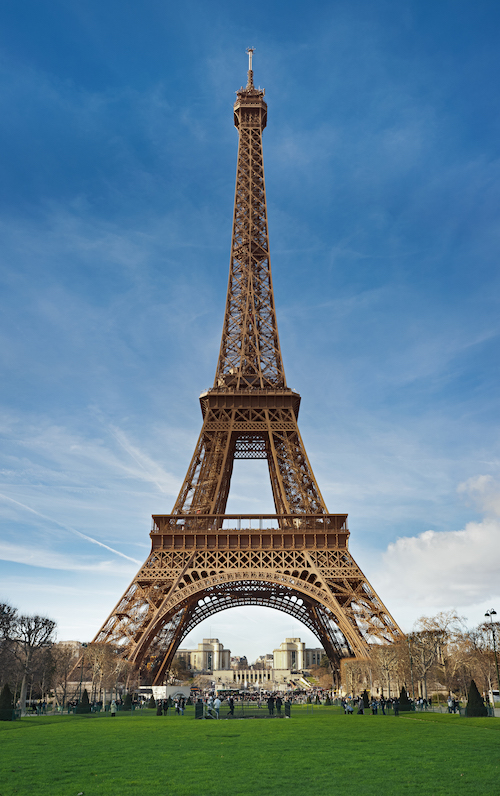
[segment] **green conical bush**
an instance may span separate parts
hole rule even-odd
[[[79,701],[76,709],[76,713],[81,714],[90,713],[91,710],[90,705],[87,689],[84,689],[82,697]]]
[[[125,696],[124,700],[123,709],[126,710],[131,710],[132,708],[132,695],[128,692]]]
[[[488,715],[488,712],[483,700],[477,688],[475,681],[472,679],[469,687],[466,711],[467,717],[483,717]]]
[[[155,709],[156,707],[156,703],[153,695],[151,695],[150,699],[147,705],[148,708],[151,709]]]
[[[400,711],[411,711],[411,704],[408,697],[406,690],[404,686],[402,686],[400,695],[399,700],[399,707]]]
[[[3,687],[0,693],[0,720],[7,721],[11,721],[13,718],[13,696],[7,683]]]
[[[0,709],[13,709],[13,696],[8,684],[6,682],[0,693]]]
[[[364,708],[368,708],[370,703],[369,700],[369,696],[367,690],[365,689],[362,694],[362,696]]]

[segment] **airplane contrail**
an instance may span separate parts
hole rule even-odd
[[[140,565],[142,562],[135,559],[75,529],[36,510],[4,494],[0,493],[0,497],[15,504],[32,513],[48,521],[53,523],[74,534],[113,553],[134,563]]]

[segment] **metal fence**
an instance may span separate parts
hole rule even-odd
[[[279,711],[275,706],[272,715],[266,702],[259,704],[253,701],[239,701],[234,703],[232,711],[226,701],[221,705],[218,714],[215,708],[204,703],[199,702],[195,704],[195,719],[225,719],[232,718],[236,719],[251,718],[290,718],[291,712],[291,704],[288,702],[282,702]]]

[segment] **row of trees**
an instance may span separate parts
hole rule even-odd
[[[9,604],[0,603],[0,690],[7,682],[16,702],[24,710],[27,702],[52,699],[61,706],[81,698],[82,687],[89,686],[92,701],[101,699],[105,692],[116,694],[135,684],[131,680],[132,670],[130,664],[122,658],[117,647],[107,644],[55,643],[56,622],[46,617],[22,615]]]
[[[472,629],[466,629],[465,620],[450,611],[433,617],[422,617],[417,623],[414,631],[398,644],[374,647],[370,661],[347,659],[342,662],[341,673],[342,684],[347,692],[360,694],[366,687],[375,693],[377,688],[388,696],[398,694],[404,685],[410,694],[427,698],[434,693],[450,692],[464,698],[473,678],[482,694],[498,686],[493,645],[492,629],[498,634],[500,624],[482,624]],[[88,688],[91,700],[96,701],[133,688],[137,685],[137,674],[128,662],[121,657],[119,649],[109,644],[55,643],[56,622],[46,617],[22,615],[10,605],[0,602],[0,689],[7,682],[17,702],[24,710],[27,700],[54,699],[60,706],[79,698],[83,686]],[[328,660],[325,656],[314,672],[319,686],[332,687]],[[189,676],[182,661],[174,661],[171,674],[181,678]],[[151,679],[154,659],[143,667],[141,674],[143,684]]]
[[[46,691],[49,684],[50,672],[52,667],[51,652],[54,640],[53,636],[56,626],[54,621],[45,617],[21,615],[17,610],[8,604],[2,603],[0,607],[0,687],[9,682],[12,691],[16,690],[21,706],[25,706],[29,688],[32,692],[34,686],[41,694]]]
[[[414,631],[398,644],[373,648],[370,662],[346,660],[342,663],[342,685],[350,692],[359,693],[365,687],[380,688],[386,695],[398,693],[404,684],[409,693],[427,699],[433,694],[447,691],[465,699],[471,680],[475,681],[480,692],[486,694],[491,689],[498,688],[492,631],[498,636],[499,622],[493,625],[485,623],[469,630],[466,626],[464,618],[452,612],[442,612],[433,617],[423,617],[416,623]]]
[[[137,686],[137,675],[132,665],[121,656],[119,648],[111,644],[105,643],[93,643],[86,646],[80,659],[76,672],[81,679],[88,683],[91,701],[105,701],[108,695],[110,701],[114,695],[118,696],[120,692],[132,690]]]

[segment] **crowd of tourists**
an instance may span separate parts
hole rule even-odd
[[[392,710],[394,715],[398,715],[400,704],[398,698],[386,699],[384,697],[367,699],[362,696],[356,697],[343,698],[341,702],[345,715],[351,715],[355,713],[361,715],[371,710],[372,715],[377,715],[380,709],[381,715],[386,715],[386,711]]]
[[[293,701],[291,695],[280,692],[252,694],[237,694],[221,695],[211,692],[203,697],[199,697],[198,702],[204,703],[207,713],[219,719],[221,710],[225,702],[228,709],[227,716],[234,716],[235,706],[244,705],[261,709],[267,709],[269,716],[275,716],[280,717],[283,715],[284,703]]]
[[[392,711],[394,715],[399,715],[399,711],[401,707],[405,710],[420,711],[424,711],[432,708],[432,699],[419,697],[414,700],[408,696],[403,707],[400,705],[400,698],[396,697],[387,699],[383,696],[370,697],[365,691],[365,695],[345,697],[339,700],[346,715],[371,713],[373,716],[379,713],[384,716],[388,711]],[[460,712],[460,701],[450,695],[447,701],[448,713],[453,713]]]
[[[156,702],[156,714],[160,716],[163,715],[168,715],[169,708],[173,709],[175,715],[184,715],[184,713],[187,702],[185,697],[181,696],[173,699],[163,699],[165,700],[158,699]]]

